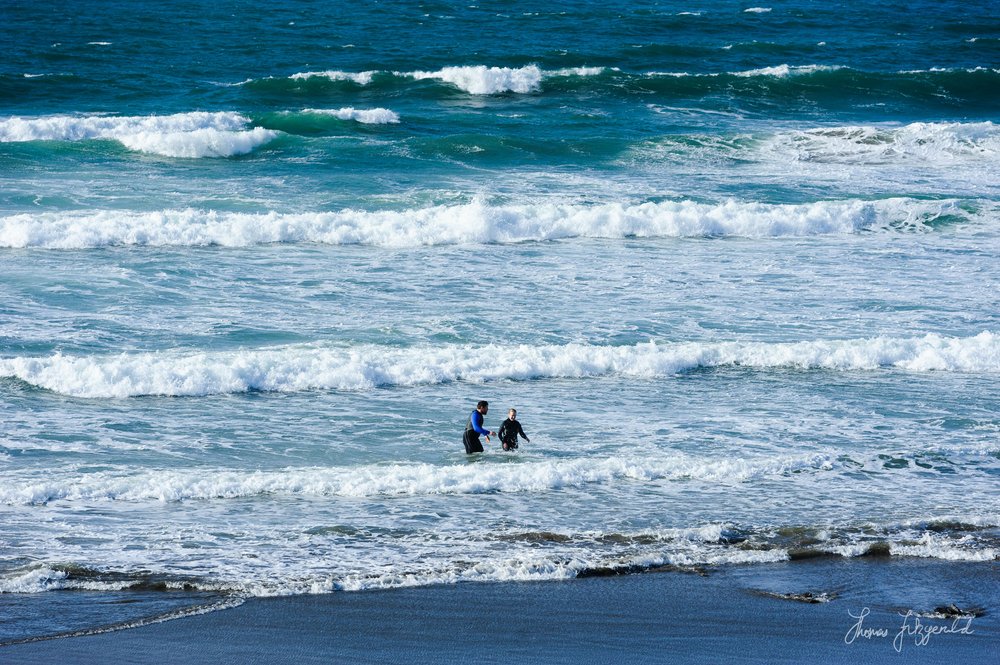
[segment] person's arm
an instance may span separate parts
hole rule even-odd
[[[474,411],[471,418],[472,428],[479,434],[489,437],[492,433],[483,428],[483,415],[477,411]]]
[[[531,442],[530,441],[530,440],[526,434],[525,433],[522,426],[518,422],[518,428],[520,436],[525,439],[525,441]]]

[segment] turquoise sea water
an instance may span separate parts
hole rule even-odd
[[[185,601],[460,582],[563,579],[596,571],[759,563],[829,552],[991,561],[1000,554],[1000,391],[1000,12],[993,3],[545,3],[408,3],[241,2],[127,3],[5,3],[0,34],[0,272],[0,600],[11,613],[0,642],[161,613],[174,601],[159,589],[186,590]],[[515,453],[463,454],[460,431],[478,399],[491,400],[490,429],[514,406],[531,440]]]

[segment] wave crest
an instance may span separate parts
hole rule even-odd
[[[308,81],[318,79],[336,82],[346,81],[363,86],[369,86],[376,77],[391,77],[421,81],[426,80],[435,80],[452,85],[469,94],[478,95],[491,95],[514,92],[524,94],[538,91],[544,79],[562,77],[586,77],[599,75],[606,70],[602,67],[577,67],[554,70],[543,70],[536,65],[528,65],[521,67],[502,67],[479,65],[464,66],[447,66],[435,71],[368,71],[355,73],[336,70],[300,72],[287,77],[292,81]]]
[[[632,205],[613,203],[598,205],[554,204],[491,206],[478,201],[462,205],[446,205],[398,211],[347,210],[315,213],[234,213],[192,209],[149,212],[109,211],[18,214],[0,218],[0,247],[17,248],[79,249],[121,245],[160,246],[211,246],[242,247],[271,243],[319,243],[335,245],[359,244],[386,247],[411,247],[476,243],[512,243],[573,238],[800,237],[894,229],[927,230],[939,219],[973,220],[977,214],[962,207],[958,201],[923,201],[908,199],[889,199],[881,201],[824,201],[806,204],[771,204],[730,201],[716,205],[684,201],[650,202]]]
[[[400,119],[398,114],[386,108],[360,109],[356,109],[352,107],[346,107],[338,109],[304,109],[301,113],[336,117],[341,120],[352,120],[364,124],[392,124],[399,123]]]
[[[364,86],[369,85],[375,75],[379,73],[378,71],[367,71],[354,73],[335,70],[330,70],[326,71],[318,71],[304,72],[293,74],[288,78],[292,80],[306,80],[314,78],[321,78],[333,81],[351,81],[359,85]]]
[[[538,89],[542,79],[542,70],[535,65],[515,69],[504,67],[471,66],[463,67],[447,67],[435,72],[416,71],[397,75],[410,77],[417,80],[436,79],[449,83],[471,94],[484,95],[496,94],[505,92],[528,93]]]
[[[545,461],[526,464],[460,465],[406,464],[351,467],[284,469],[275,471],[164,470],[133,474],[122,471],[94,472],[73,480],[18,484],[12,483],[0,490],[0,505],[36,505],[56,501],[176,501],[244,498],[265,495],[289,495],[357,497],[536,492],[626,479],[648,481],[667,479],[733,483],[788,473],[832,468],[833,461],[822,453],[807,456],[753,460],[702,461],[679,455],[660,459],[618,458]]]
[[[14,378],[54,392],[85,398],[122,398],[147,395],[192,396],[253,391],[291,392],[320,389],[364,391],[377,387],[430,385],[456,381],[480,382],[550,378],[588,378],[613,375],[646,379],[666,376],[699,368],[738,367],[805,370],[866,371],[889,368],[911,371],[1000,372],[1000,336],[988,331],[974,337],[954,338],[930,334],[923,337],[865,339],[787,343],[742,342],[657,344],[652,342],[631,346],[595,346],[578,344],[539,346],[452,346],[401,348],[372,345],[345,347],[298,345],[232,352],[196,353],[165,352],[94,356],[19,357],[0,359],[0,377]]]
[[[247,128],[251,120],[239,114],[230,112],[192,112],[163,116],[73,116],[13,117],[0,120],[0,142],[112,140],[117,141],[129,149],[172,157],[228,157],[247,153],[277,137],[279,132],[262,128]]]
[[[1000,162],[1000,127],[991,122],[969,123],[926,123],[920,122],[897,127],[865,126],[849,126],[803,130],[778,134],[763,143],[760,149],[764,155],[783,155],[798,161],[811,161],[824,163],[875,164],[913,161],[918,163],[943,166],[969,160]]]

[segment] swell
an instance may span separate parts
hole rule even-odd
[[[453,128],[446,136],[428,136],[413,127],[406,116],[386,107],[331,106],[245,115],[234,111],[198,112],[142,116],[88,115],[14,116],[0,119],[0,144],[32,146],[25,156],[41,164],[67,149],[67,143],[110,141],[130,151],[179,158],[232,157],[247,154],[267,145],[275,155],[293,150],[331,151],[330,145],[309,140],[319,136],[384,136],[389,143],[357,146],[359,151],[371,151],[375,166],[385,158],[383,145],[391,146],[390,152],[400,152],[436,161],[495,160],[591,160],[598,166],[606,159],[619,167],[637,160],[650,165],[707,161],[710,165],[754,163],[775,169],[802,162],[864,167],[876,165],[939,169],[967,167],[971,170],[960,179],[974,178],[977,170],[1000,166],[1000,127],[992,122],[928,122],[814,126],[768,132],[667,134],[638,140],[613,135],[588,119],[572,129],[574,139],[553,140],[526,133],[534,119],[527,116],[523,130],[515,123],[507,134],[498,134],[468,125]],[[698,113],[696,108],[646,102],[644,112],[654,116]],[[420,117],[417,122],[425,129],[429,118]]]
[[[402,88],[423,96],[447,98],[456,94],[492,95],[594,92],[627,98],[640,96],[646,101],[650,93],[669,98],[716,97],[749,104],[786,102],[800,109],[803,101],[835,107],[865,105],[886,100],[909,107],[920,106],[933,109],[966,107],[995,111],[1000,103],[1000,69],[987,67],[883,72],[862,70],[836,65],[780,65],[737,71],[626,71],[613,67],[580,67],[546,70],[538,67],[452,66],[433,71],[396,71],[376,70],[353,72],[334,70],[302,71],[289,76],[247,80],[237,84],[255,92],[278,95],[312,96],[339,92],[398,93]]]
[[[250,126],[250,119],[234,112],[192,112],[161,116],[61,115],[31,117],[16,116],[0,119],[0,143],[45,142],[68,142],[102,140],[115,141],[134,151],[179,158],[227,157],[246,154],[278,137],[279,133],[273,130]]]
[[[1000,335],[985,331],[973,337],[948,337],[932,334],[921,337],[807,341],[795,343],[740,342],[702,343],[646,343],[633,346],[555,345],[480,346],[460,345],[403,348],[374,345],[343,347],[318,344],[283,346],[233,352],[170,352],[84,356],[10,357],[0,359],[0,377],[15,379],[45,390],[83,398],[122,398],[142,396],[196,396],[254,391],[289,392],[316,390],[366,391],[379,387],[406,387],[463,381],[477,383],[496,381],[617,376],[636,379],[654,379],[702,368],[742,367],[763,370],[877,371],[882,370],[1000,373]]]
[[[420,90],[432,86],[437,94],[446,96],[455,92],[475,95],[522,94],[541,92],[544,82],[553,82],[563,79],[584,79],[601,76],[613,70],[602,67],[579,67],[549,70],[544,70],[534,64],[521,67],[504,67],[480,65],[447,66],[437,70],[394,71],[374,70],[355,72],[336,70],[319,70],[298,72],[287,77],[270,77],[259,79],[251,79],[235,84],[256,91],[271,93],[308,93],[325,94],[331,91],[352,92],[364,87],[367,92],[392,92],[404,86]]]
[[[177,113],[170,115],[127,116],[80,114],[76,115],[14,116],[0,119],[0,144],[29,144],[46,148],[49,153],[58,153],[66,143],[105,141],[114,142],[130,151],[176,158],[222,158],[246,155],[287,135],[309,136],[343,132],[357,126],[399,124],[401,116],[390,109],[380,107],[358,108],[349,106],[337,108],[308,108],[297,111],[285,111],[263,114],[255,119],[233,111]],[[36,150],[41,162],[47,156],[46,149]]]
[[[897,111],[946,112],[968,114],[970,108],[987,117],[1000,106],[1000,69],[989,68],[884,72],[872,72],[836,66],[812,65],[798,66],[781,65],[751,70],[719,73],[655,72],[626,81],[625,88],[629,93],[654,93],[659,96],[692,99],[715,98],[741,109],[757,112],[766,110],[769,115],[808,112],[814,105],[826,109],[869,109],[878,104]]]

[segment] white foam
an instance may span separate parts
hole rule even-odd
[[[680,201],[592,205],[541,203],[534,205],[489,206],[478,200],[465,204],[393,211],[348,210],[298,214],[217,212],[191,209],[138,212],[112,210],[92,212],[29,213],[0,217],[0,247],[21,248],[80,249],[112,245],[245,247],[259,244],[311,242],[336,245],[359,244],[389,247],[408,247],[476,243],[513,243],[571,238],[680,237],[786,237],[857,233],[877,229],[920,228],[940,215],[971,216],[954,201],[921,201],[910,199],[889,199],[880,201],[823,201],[806,204],[771,204],[731,201],[715,204]]]
[[[269,142],[278,136],[279,132],[258,127],[247,131],[226,131],[210,128],[205,128],[187,132],[174,132],[168,133],[146,132],[124,135],[115,138],[131,150],[171,157],[189,158],[210,157],[227,157],[251,153],[256,148]]]
[[[396,74],[402,76],[408,76],[417,80],[435,79],[450,83],[471,94],[482,95],[496,94],[505,92],[528,93],[538,90],[543,76],[541,68],[533,65],[519,68],[475,66],[455,67],[446,67],[437,71],[418,71]]]
[[[410,77],[417,80],[436,79],[452,84],[466,92],[477,95],[489,95],[509,92],[528,93],[538,91],[543,78],[578,76],[594,76],[604,72],[604,67],[581,67],[544,71],[534,64],[518,68],[480,66],[446,67],[437,71],[394,72],[398,76]]]
[[[12,572],[0,577],[0,594],[9,593],[36,593],[53,589],[62,588],[68,573],[43,566],[37,566]]]
[[[338,591],[355,591],[466,583],[529,582],[563,580],[575,578],[584,571],[604,568],[626,570],[668,565],[684,566],[765,563],[788,560],[788,554],[780,550],[751,551],[717,547],[696,549],[692,548],[670,553],[614,557],[609,558],[577,552],[559,557],[547,556],[542,553],[519,552],[514,556],[504,556],[479,560],[475,563],[457,562],[416,571],[411,563],[404,571],[395,570],[348,574],[300,580],[270,580],[241,586],[240,591],[255,596],[269,596],[299,594],[323,594]]]
[[[750,8],[744,9],[744,13],[770,13],[772,10],[772,8],[760,7],[752,7]]]
[[[862,164],[914,163],[923,166],[930,165],[947,166],[970,161],[1000,164],[1000,126],[991,122],[967,123],[929,123],[920,122],[899,126],[843,126],[803,130],[779,133],[763,142],[759,149],[761,155],[775,159],[827,163]]]
[[[0,142],[39,141],[51,140],[72,141],[113,137],[118,135],[142,132],[171,132],[192,131],[205,128],[232,131],[244,128],[248,121],[243,115],[227,112],[193,112],[162,116],[101,116],[85,115],[81,116],[63,115],[28,117],[13,116],[0,120]]]
[[[742,77],[758,77],[758,76],[783,78],[791,76],[807,75],[819,72],[834,71],[844,68],[840,66],[814,65],[792,66],[785,64],[776,66],[731,73],[735,76]]]
[[[129,588],[138,582],[138,579],[99,580],[88,577],[72,578],[67,572],[42,565],[38,565],[14,571],[0,577],[0,594],[7,593],[39,593],[47,591],[67,589],[97,591],[117,591]]]
[[[553,70],[543,70],[536,65],[529,65],[522,67],[500,67],[480,65],[466,66],[447,66],[437,70],[428,70],[383,72],[375,70],[354,73],[337,70],[300,72],[289,76],[293,80],[306,80],[314,78],[324,78],[335,81],[346,80],[362,85],[369,85],[377,74],[389,74],[396,77],[418,80],[439,80],[452,85],[470,94],[479,95],[491,95],[511,92],[524,94],[538,91],[543,80],[547,78],[564,77],[586,77],[599,75],[605,71],[606,67],[576,67]]]
[[[85,398],[122,398],[146,395],[192,396],[243,392],[252,390],[286,392],[320,389],[363,391],[377,387],[430,385],[456,381],[481,382],[546,378],[586,378],[612,375],[652,379],[698,368],[729,367],[820,369],[839,371],[871,371],[883,368],[917,371],[1000,372],[1000,335],[985,331],[975,337],[957,338],[929,334],[923,337],[866,339],[788,343],[740,342],[704,343],[648,343],[631,346],[597,346],[578,344],[538,346],[486,346],[456,345],[404,348],[370,345],[339,347],[316,344],[287,346],[229,352],[201,353],[167,352],[88,356],[9,357],[0,359],[0,377],[14,378],[54,392]]]
[[[63,115],[32,117],[10,117],[0,120],[0,142],[114,140],[133,150],[173,157],[225,157],[247,153],[277,137],[280,132],[259,128],[248,129],[249,119],[239,114],[228,112],[192,112],[163,116],[75,116]]]
[[[584,77],[598,76],[608,69],[604,67],[574,67],[555,70],[543,71],[544,77],[571,77],[575,76]],[[616,67],[612,67],[610,71],[621,71]]]
[[[289,78],[293,80],[307,80],[313,78],[324,78],[335,81],[348,80],[362,86],[368,86],[372,81],[374,76],[380,72],[377,71],[347,72],[336,70],[330,70],[328,71],[318,71],[304,72],[293,74]]]
[[[970,68],[950,68],[934,67],[927,69],[902,70],[896,73],[903,74],[916,74],[939,73],[953,73],[957,72],[976,73],[985,72],[1000,73],[1000,69],[980,66]]]
[[[957,539],[948,538],[943,536],[925,532],[917,543],[892,543],[889,550],[893,555],[940,559],[952,561],[992,561],[1000,559],[1000,551],[990,548],[968,547],[975,544],[971,536],[967,536]]]
[[[400,122],[400,118],[398,114],[388,109],[383,108],[363,109],[356,109],[352,107],[347,107],[339,109],[304,109],[302,113],[321,115],[327,115],[336,117],[342,120],[351,120],[365,124],[391,124]]]
[[[749,70],[728,72],[716,72],[700,73],[652,71],[643,74],[647,77],[672,77],[679,78],[686,77],[715,78],[725,76],[734,76],[743,78],[760,77],[771,77],[782,78],[813,74],[818,72],[835,71],[845,68],[843,66],[813,65],[792,66],[787,64]],[[721,47],[725,50],[730,50],[732,45]]]
[[[930,525],[948,523],[973,526],[979,529],[985,529],[995,527],[1000,527],[1000,513],[989,515],[973,515],[951,514],[937,515],[933,517],[907,520],[903,521],[897,525],[891,525],[895,528],[926,530]],[[996,453],[1000,441],[985,442],[981,445],[973,446],[967,449],[960,449],[964,454],[983,455],[992,455]],[[948,447],[947,450],[954,451],[954,447]]]
[[[238,534],[237,539],[219,539],[213,523],[180,529],[135,524],[127,527],[129,537],[75,551],[71,557],[101,562],[88,568],[115,571],[112,575],[71,575],[45,563],[7,572],[0,580],[0,592],[35,593],[60,589],[122,589],[149,579],[150,570],[170,588],[189,587],[254,596],[275,596],[458,583],[557,580],[600,569],[627,571],[667,565],[686,566],[722,566],[786,561],[790,552],[773,542],[788,542],[774,528],[732,544],[724,536],[730,525],[716,523],[690,527],[631,531],[559,531],[556,538],[534,538],[520,526],[487,526],[477,521],[432,531],[387,529],[364,533],[361,546],[352,538],[332,537],[301,528],[310,521],[270,526],[257,514],[243,524],[229,523],[225,531]],[[990,561],[997,551],[983,546],[972,535],[954,538],[928,533],[915,538],[890,527],[883,541],[895,556],[921,556],[964,561]],[[868,530],[847,529],[850,545],[826,548],[850,557],[865,554],[870,543]],[[122,541],[138,540],[147,546],[138,552],[121,548]],[[217,550],[209,557],[205,549],[184,546],[193,541]],[[38,561],[47,561],[48,555],[43,546]],[[211,470],[203,469],[196,472],[206,478]],[[149,548],[159,555],[151,562]],[[859,536],[868,543],[852,543]],[[199,509],[190,505],[186,513]],[[307,549],[313,556],[300,555]]]
[[[760,478],[810,470],[828,470],[833,463],[830,457],[819,453],[801,456],[709,461],[678,454],[658,457],[620,457],[546,461],[513,465],[504,463],[442,466],[422,463],[323,468],[290,468],[274,471],[233,471],[221,469],[148,470],[137,474],[126,468],[36,481],[11,481],[0,488],[0,505],[38,505],[56,501],[115,502],[213,500],[279,495],[366,497],[544,492],[559,488],[611,483],[625,479],[640,482],[667,480],[694,480],[713,483],[740,483]],[[712,529],[689,533],[683,538],[692,542],[715,542],[720,536]]]

